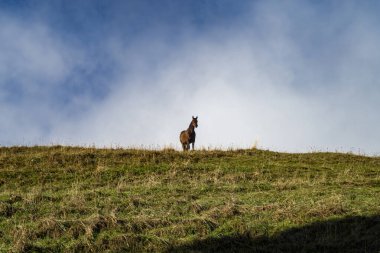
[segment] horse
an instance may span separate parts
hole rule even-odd
[[[194,146],[196,134],[194,130],[194,128],[197,128],[198,126],[198,116],[196,117],[192,116],[192,120],[187,130],[185,130],[180,133],[180,141],[182,145],[183,151],[186,151],[190,149],[190,144],[192,144],[192,150],[194,150]]]

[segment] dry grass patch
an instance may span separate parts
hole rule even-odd
[[[376,197],[380,191],[380,158],[375,158],[332,153],[286,154],[255,149],[226,151],[208,150],[182,153],[174,150],[101,149],[57,146],[53,147],[27,147],[0,148],[0,251],[9,252],[148,252],[159,252],[184,249],[193,249],[189,245],[203,240],[212,246],[212,238],[225,238],[214,245],[217,249],[225,241],[238,249],[243,245],[248,245],[260,252],[270,252],[269,238],[275,234],[292,234],[293,229],[317,222],[323,222],[338,218],[343,219],[355,215],[375,217],[380,214],[380,200]],[[339,245],[330,234],[324,234],[323,226],[316,226],[308,236],[321,235],[324,245]],[[356,240],[352,231],[344,231],[352,242]],[[302,245],[309,243],[306,238],[293,241]],[[294,242],[279,239],[280,246]],[[357,219],[367,226],[366,219]],[[362,251],[361,245],[356,250]]]

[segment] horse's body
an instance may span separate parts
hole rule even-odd
[[[189,150],[190,148],[190,144],[192,144],[192,150],[194,150],[194,146],[196,134],[194,130],[198,125],[197,124],[197,118],[199,117],[192,117],[192,120],[187,130],[182,131],[180,134],[180,141],[182,145],[184,151]]]

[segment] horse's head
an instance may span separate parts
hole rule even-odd
[[[191,125],[196,128],[198,127],[198,116],[196,117],[192,116],[192,120]]]

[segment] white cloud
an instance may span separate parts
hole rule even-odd
[[[63,53],[67,52],[59,40],[53,38],[49,30],[43,25],[34,23],[30,24],[7,18],[2,17],[1,20],[0,30],[1,48],[1,55],[0,66],[1,80],[0,84],[4,85],[8,82],[14,80],[25,85],[23,88],[31,92],[40,87],[35,87],[47,83],[52,86],[67,75],[70,69],[68,65],[69,58]]]
[[[57,97],[57,90],[62,89],[63,81],[75,67],[80,55],[74,49],[66,47],[52,31],[42,24],[37,22],[27,22],[15,19],[3,14],[0,20],[0,103],[1,110],[0,119],[0,144],[4,145],[29,145],[49,142],[48,135],[51,128],[58,124],[62,107],[55,105]]]
[[[127,146],[151,146],[172,144],[179,149],[179,133],[189,125],[192,115],[199,117],[196,146],[229,147],[251,147],[258,140],[259,147],[291,152],[318,150],[362,151],[373,154],[379,152],[377,126],[379,122],[375,109],[380,104],[377,100],[380,89],[376,86],[380,61],[376,49],[380,36],[370,13],[364,15],[349,4],[339,10],[335,5],[328,16],[306,3],[284,4],[264,2],[254,8],[228,29],[216,28],[206,33],[200,33],[190,29],[183,31],[182,38],[172,45],[166,36],[159,37],[159,31],[138,38],[132,43],[128,43],[114,34],[109,39],[108,47],[104,49],[115,62],[118,71],[109,84],[111,93],[103,101],[88,101],[91,110],[74,119],[69,117],[54,123],[49,135],[37,130],[36,136],[43,136],[45,141],[55,143],[106,146],[114,145]],[[50,54],[48,71],[52,67],[51,76],[59,78],[64,75],[67,63],[53,46]],[[40,59],[38,47],[33,58]],[[54,121],[47,112],[47,121]],[[37,69],[45,69],[43,62]],[[293,13],[296,6],[299,12]],[[2,128],[11,128],[11,124]]]

